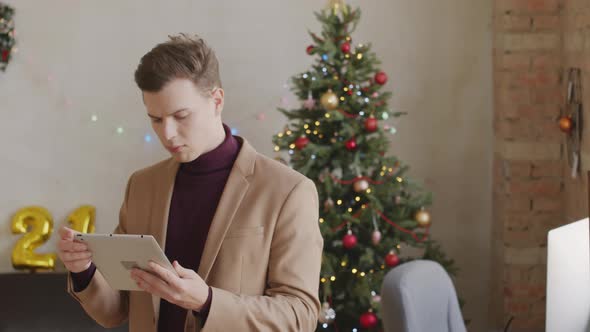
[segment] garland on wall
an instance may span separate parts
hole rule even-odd
[[[8,64],[10,62],[12,53],[16,42],[14,36],[15,38],[13,15],[14,17],[14,9],[7,5],[0,3],[0,70],[5,71]]]

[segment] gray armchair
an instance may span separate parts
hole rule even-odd
[[[423,260],[416,260],[398,266],[387,273],[382,284],[381,295],[381,314],[384,326],[386,332],[465,332],[466,330],[452,281],[441,265],[433,261]]]

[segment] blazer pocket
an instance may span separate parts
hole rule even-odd
[[[227,232],[225,237],[226,239],[231,238],[235,238],[253,236],[263,234],[264,230],[264,226],[258,226],[254,227],[238,228],[231,230]]]

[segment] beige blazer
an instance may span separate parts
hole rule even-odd
[[[212,222],[197,273],[212,287],[212,301],[208,318],[204,325],[189,311],[185,323],[185,331],[313,331],[316,327],[320,303],[318,297],[319,278],[323,243],[318,224],[318,196],[314,183],[299,173],[256,152],[246,140],[237,138],[244,142],[232,169]],[[166,231],[174,181],[180,163],[168,159],[133,173],[129,178],[116,232],[134,234],[152,234],[165,249]],[[67,290],[93,319],[106,328],[117,326],[128,320],[130,332],[148,332],[157,330],[160,299],[145,292],[114,291],[98,270],[85,290],[74,293],[69,275]]]

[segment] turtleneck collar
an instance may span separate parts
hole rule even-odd
[[[227,125],[223,124],[223,126],[225,133],[225,139],[218,147],[200,156],[193,161],[181,164],[180,171],[187,172],[193,174],[204,174],[214,172],[223,169],[231,168],[240,150],[240,145],[237,139],[232,134],[230,129]]]

